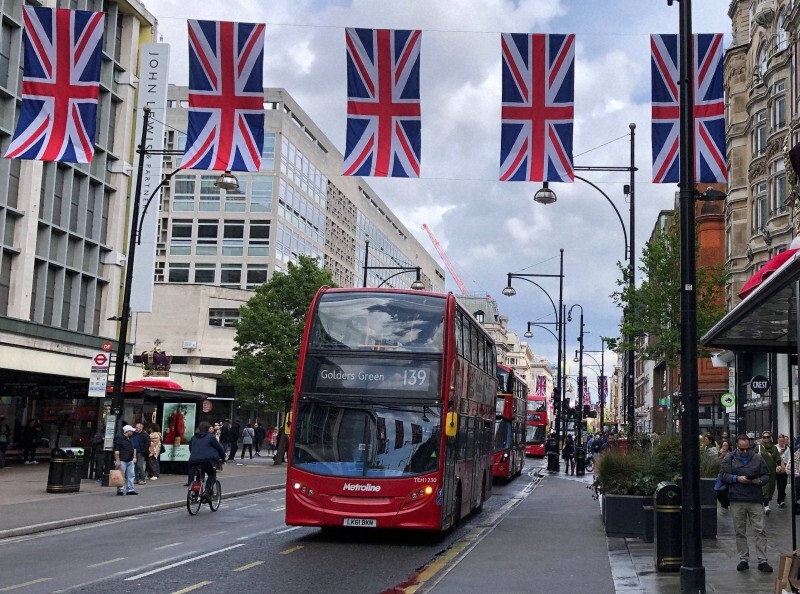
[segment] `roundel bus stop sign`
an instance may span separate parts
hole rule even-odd
[[[755,393],[759,394],[763,394],[770,390],[770,381],[766,376],[757,375],[752,378],[750,384],[751,390]]]

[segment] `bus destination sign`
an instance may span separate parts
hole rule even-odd
[[[316,389],[380,391],[415,391],[426,392],[431,389],[431,384],[435,387],[438,380],[432,376],[434,371],[426,365],[420,366],[411,366],[350,364],[343,363],[338,365],[322,364],[317,368]]]

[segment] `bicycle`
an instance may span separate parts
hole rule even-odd
[[[196,464],[194,479],[190,484],[187,494],[187,510],[190,515],[197,515],[202,504],[207,502],[212,512],[218,511],[222,498],[222,492],[219,480],[215,480],[210,493],[206,492],[204,487],[205,481],[205,474],[202,464]],[[214,465],[220,471],[221,462]]]

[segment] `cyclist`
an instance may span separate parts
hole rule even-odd
[[[225,453],[223,448],[217,439],[214,432],[209,430],[210,426],[209,422],[203,421],[198,426],[194,435],[189,444],[190,452],[189,465],[194,468],[195,472],[197,467],[201,467],[206,476],[206,494],[210,495],[213,486],[216,480],[216,469],[214,464],[219,461],[225,461]]]

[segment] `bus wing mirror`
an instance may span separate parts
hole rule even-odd
[[[446,422],[445,433],[448,438],[456,437],[458,428],[458,414],[455,412],[448,412],[446,418]]]
[[[288,412],[285,417],[284,432],[287,437],[291,434],[292,413]]]

